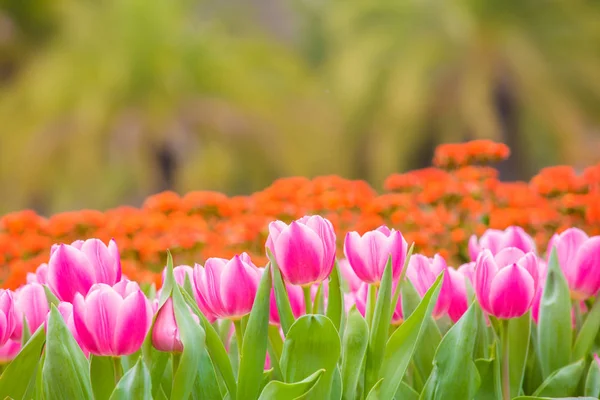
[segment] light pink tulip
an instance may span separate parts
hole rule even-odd
[[[367,232],[361,237],[357,232],[349,232],[346,236],[344,246],[345,255],[352,268],[358,277],[363,281],[370,284],[379,284],[382,278],[385,267],[390,256],[392,260],[392,276],[394,280],[398,279],[402,271],[409,246],[399,231],[391,230],[384,225],[375,230]]]
[[[462,269],[447,268],[447,275],[451,282],[451,298],[448,309],[448,315],[453,322],[457,322],[468,309],[468,300],[465,280],[468,279],[464,274],[464,269]]]
[[[12,335],[18,324],[18,316],[16,309],[13,293],[8,290],[0,289],[0,346],[4,345]]]
[[[447,265],[445,260],[437,254],[433,258],[429,258],[423,255],[416,254],[411,256],[406,274],[409,279],[421,297],[423,297],[429,288],[433,285],[439,274],[447,270]],[[439,318],[448,311],[452,297],[452,281],[447,274],[444,277],[436,305],[433,311],[434,318]]]
[[[361,314],[364,318],[366,315],[366,310],[368,295],[368,291],[369,285],[363,282],[360,287],[352,296],[357,309]],[[401,295],[398,299],[398,301],[393,313],[391,324],[396,325],[400,325],[403,321],[403,317]],[[396,283],[392,286],[395,287]]]
[[[159,310],[153,327],[152,336],[152,343],[154,347],[160,351],[167,352],[183,352],[183,344],[181,341],[174,310],[172,298],[168,298],[163,307]],[[199,323],[198,317],[190,310],[190,314],[195,321]]]
[[[27,273],[26,280],[27,283],[32,283],[47,284],[48,282],[47,278],[48,274],[48,264],[44,263],[40,265],[39,265],[35,272],[36,273]]]
[[[559,235],[554,235],[550,240],[547,252],[547,257],[549,261],[552,248],[556,248],[559,264],[564,274],[570,288],[572,298],[581,301],[597,294],[600,289],[600,236],[589,237],[586,233],[577,228],[570,228]]]
[[[525,253],[518,248],[510,247],[500,251],[494,256],[491,251],[486,249],[481,252],[476,262],[475,289],[478,301],[484,311],[499,318],[506,319],[520,317],[530,309],[539,284],[539,275],[537,257],[533,252]]]
[[[194,270],[195,283],[200,303],[211,314],[219,318],[225,318],[233,320],[239,319],[250,312],[255,298],[258,285],[261,276],[261,272],[250,260],[249,256],[245,253],[230,260],[218,258],[207,258],[204,268],[199,267]]]
[[[43,286],[38,283],[30,283],[20,288],[15,297],[15,308],[17,315],[17,321],[15,329],[11,338],[17,340],[22,337],[23,323],[23,315],[27,323],[29,331],[32,335],[37,330],[39,326],[43,324],[47,317],[49,310],[48,303]]]
[[[284,278],[288,282],[295,285],[308,286],[326,279],[332,271],[335,259],[336,245],[335,233],[332,225],[328,220],[318,216],[306,216],[296,221],[292,222],[289,226],[281,221],[272,222],[269,226],[269,235],[266,246],[273,254]]]
[[[340,273],[345,282],[348,284],[348,288],[350,292],[356,292],[360,287],[363,282],[356,274],[350,265],[349,260],[345,259],[338,260],[338,265]]]
[[[73,304],[73,316],[76,330],[82,343],[92,354],[107,356],[118,356],[132,354],[140,348],[152,322],[152,310],[150,302],[139,288],[134,289],[135,282],[130,282],[114,288],[105,284],[95,284],[85,298],[78,292],[75,296],[75,300]]]
[[[305,307],[303,291],[301,287],[289,284],[285,284],[286,289],[288,297],[294,317],[297,318],[305,313]],[[276,325],[280,325],[280,320],[276,302],[275,292],[272,288],[270,296],[270,311],[269,320],[271,324]]]
[[[469,255],[474,262],[482,250],[487,249],[494,255],[506,247],[517,247],[525,253],[530,252],[536,252],[536,247],[533,238],[526,233],[521,227],[515,226],[510,226],[504,230],[488,229],[478,240],[475,235],[471,236],[468,245]]]
[[[77,292],[85,296],[94,283],[113,285],[121,280],[121,269],[120,258],[116,243],[112,239],[107,247],[100,239],[89,239],[84,242],[78,241],[71,245],[62,244],[54,247],[48,265],[48,284],[53,293],[62,301],[72,302]]]
[[[22,346],[20,340],[15,340],[9,339],[4,345],[0,346],[0,364],[7,364],[11,362],[17,355],[20,351]]]

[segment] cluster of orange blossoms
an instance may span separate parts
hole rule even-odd
[[[120,207],[103,212],[91,210],[60,213],[47,218],[28,210],[8,214],[0,218],[0,281],[4,287],[13,289],[24,283],[27,274],[49,259],[49,248],[55,243],[69,243],[77,239],[96,237],[106,242],[114,237],[120,249],[124,274],[131,279],[159,284],[167,248],[174,254],[176,264],[202,263],[209,256],[228,258],[245,250],[258,266],[266,263],[264,248],[269,222],[277,219],[288,222],[308,214],[319,214],[329,219],[337,231],[340,250],[346,232],[354,230],[362,233],[384,224],[399,229],[409,243],[414,242],[417,251],[431,255],[438,252],[454,266],[468,260],[466,245],[470,234],[480,235],[488,228],[502,229],[511,225],[519,225],[534,237],[539,249],[544,249],[551,235],[572,226],[579,227],[593,235],[600,235],[600,164],[588,168],[579,176],[569,165],[545,168],[529,182],[500,182],[497,170],[484,164],[507,158],[510,150],[504,145],[488,141],[475,141],[463,144],[441,145],[435,152],[434,167],[389,176],[385,182],[385,192],[379,194],[365,182],[348,180],[335,176],[325,176],[312,179],[297,177],[280,179],[264,190],[251,195],[230,197],[217,192],[197,191],[181,196],[173,192],[165,192],[148,197],[141,208]]]

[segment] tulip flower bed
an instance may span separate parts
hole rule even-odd
[[[486,166],[507,157],[509,151],[504,145],[487,141],[475,141],[463,144],[440,146],[436,151],[433,167],[390,176],[385,182],[385,192],[377,193],[366,182],[346,180],[335,176],[319,177],[311,180],[297,177],[278,180],[264,190],[251,195],[230,197],[214,192],[192,192],[182,196],[172,192],[165,192],[148,198],[141,208],[121,207],[103,212],[91,210],[61,213],[46,218],[29,211],[16,212],[0,217],[0,279],[4,288],[17,289],[40,264],[48,262],[49,248],[53,243],[70,243],[78,239],[99,238],[106,243],[113,237],[120,245],[123,272],[132,280],[160,284],[160,273],[166,262],[166,250],[170,248],[176,264],[202,263],[210,256],[230,258],[243,252],[250,254],[257,264],[264,265],[267,261],[263,250],[269,222],[275,220],[290,222],[305,215],[322,215],[331,221],[339,239],[348,231],[363,233],[385,224],[400,230],[408,242],[414,243],[417,252],[431,256],[438,253],[455,266],[470,260],[467,243],[471,234],[482,235],[487,228],[504,229],[512,225],[521,226],[534,238],[539,248],[545,248],[551,236],[570,227],[579,227],[592,236],[600,233],[600,164],[588,168],[579,176],[571,167],[561,166],[544,169],[529,182],[500,182],[496,169]],[[338,240],[338,251],[342,251],[342,243]]]
[[[369,399],[548,399],[582,395],[590,399],[600,397],[600,360],[596,355],[600,342],[600,236],[591,237],[575,227],[553,236],[545,255],[539,257],[534,240],[519,227],[486,231],[482,237],[471,241],[472,261],[454,269],[438,253],[432,258],[414,252],[400,232],[383,226],[363,234],[348,232],[343,242],[343,258],[338,258],[334,225],[320,216],[306,216],[289,224],[272,221],[266,243],[267,265],[259,269],[246,252],[229,259],[208,258],[203,265],[174,267],[170,252],[160,288],[144,290],[123,275],[117,242],[94,239],[52,246],[49,264],[40,266],[30,282],[15,291],[0,289],[0,351],[5,362],[0,380],[0,397],[16,399]]]

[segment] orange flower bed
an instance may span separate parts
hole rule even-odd
[[[228,258],[243,251],[249,252],[258,266],[265,263],[264,247],[269,222],[278,219],[288,222],[308,214],[319,214],[331,220],[337,232],[340,249],[346,231],[356,230],[361,233],[385,224],[401,231],[409,243],[414,241],[417,251],[431,255],[437,252],[448,259],[449,264],[458,265],[467,260],[467,240],[471,234],[481,235],[487,228],[503,229],[511,225],[520,225],[535,238],[539,249],[543,250],[552,234],[572,226],[579,227],[593,235],[600,235],[600,164],[588,168],[579,176],[569,165],[542,169],[530,182],[501,182],[495,169],[486,165],[507,158],[510,150],[503,144],[480,140],[462,144],[446,144],[435,149],[434,167],[388,176],[383,193],[378,193],[365,182],[348,180],[333,175],[310,179],[295,177],[277,180],[268,188],[247,196],[228,197],[224,194],[207,191],[191,192],[181,196],[173,192],[165,192],[148,197],[140,208],[120,207],[103,212],[91,210],[61,213],[45,218],[29,210],[10,213],[0,218],[0,279],[3,287],[15,289],[25,281],[26,275],[48,260],[51,244],[95,237],[106,242],[114,237],[120,247],[124,274],[131,279],[159,284],[167,249],[171,250],[177,264],[201,263],[209,256]]]

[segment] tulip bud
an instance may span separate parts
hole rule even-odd
[[[172,298],[168,298],[163,307],[159,310],[153,327],[152,336],[152,343],[154,347],[160,351],[167,352],[183,352],[183,344],[181,341],[174,310]],[[190,311],[190,313],[196,322],[199,323],[198,317]]]
[[[113,239],[107,246],[97,238],[84,241],[78,241],[71,245],[59,245],[53,249],[48,266],[48,284],[53,293],[62,301],[72,302],[77,292],[85,296],[93,284],[98,283],[113,285],[121,280],[121,269],[120,258],[116,244]]]
[[[481,252],[476,262],[475,281],[475,290],[479,303],[484,311],[499,318],[506,319],[520,317],[530,309],[539,284],[539,275],[537,257],[533,252],[525,253],[518,248],[510,247],[500,251],[494,256],[491,251],[486,249]]]
[[[401,233],[383,226],[376,230],[365,233],[362,237],[356,232],[349,232],[346,236],[344,246],[344,251],[347,259],[357,276],[366,283],[378,285],[381,280],[389,258],[391,257],[392,267],[392,276],[394,280],[397,280],[401,274],[405,262],[408,246]]]
[[[217,258],[207,258],[204,268],[199,267],[194,270],[194,279],[200,302],[211,314],[219,318],[225,318],[233,320],[239,319],[251,312],[261,275],[261,271],[252,263],[246,253],[229,260]]]
[[[152,311],[150,302],[139,288],[132,290],[132,285],[122,285],[118,290],[105,284],[95,284],[85,298],[78,292],[75,296],[75,300],[73,304],[73,315],[76,330],[82,343],[92,354],[107,356],[118,356],[131,354],[140,349],[152,322]],[[125,295],[120,294],[121,290]]]
[[[524,253],[536,251],[535,241],[521,227],[515,226],[510,226],[504,230],[488,229],[478,241],[475,235],[471,236],[468,245],[469,254],[472,260],[476,260],[479,254],[483,249],[487,249],[494,255],[503,249],[509,247],[515,247],[523,251]]]
[[[464,274],[464,270],[459,269],[447,268],[447,276],[451,282],[451,297],[448,309],[448,315],[453,322],[457,322],[468,309],[468,302],[465,279],[469,279]]]
[[[329,221],[319,216],[306,216],[296,221],[292,222],[289,226],[280,221],[272,222],[269,226],[269,235],[266,245],[272,252],[283,276],[286,281],[294,285],[307,286],[320,282],[327,278],[331,272],[335,261],[336,239],[333,227]]]
[[[427,291],[433,284],[439,275],[448,269],[445,260],[437,254],[432,259],[419,254],[411,256],[406,274],[409,279],[421,297],[423,297]],[[447,273],[443,279],[442,285],[433,314],[434,318],[440,318],[449,308],[452,297],[452,282]]]

